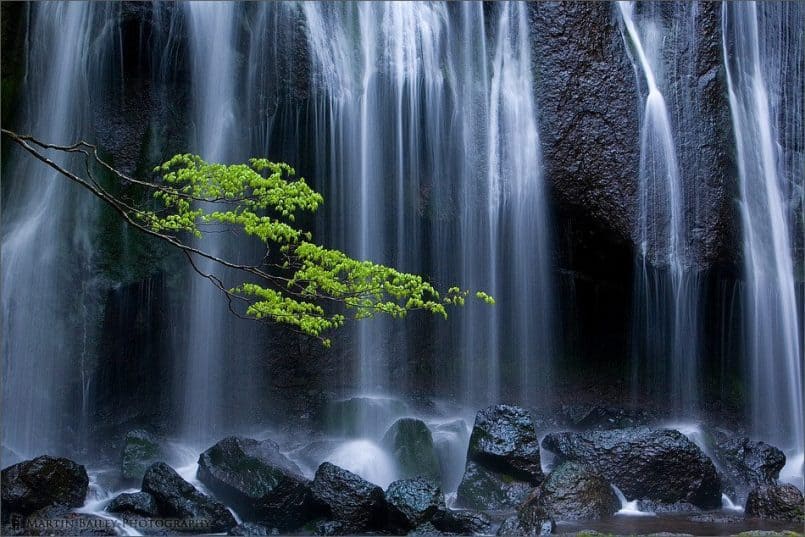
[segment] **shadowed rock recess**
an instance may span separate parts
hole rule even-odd
[[[53,147],[30,146],[131,208],[164,211],[141,181],[163,181],[159,165],[182,153],[220,164],[247,164],[252,157],[288,164],[324,201],[314,212],[260,213],[258,218],[286,220],[314,244],[419,276],[444,298],[467,289],[465,304],[448,304],[446,319],[407,305],[405,316],[360,319],[335,296],[316,297],[325,314],[345,314],[344,326],[324,334],[331,347],[282,323],[253,322],[242,302],[220,292],[255,280],[251,267],[291,276],[283,258],[300,252],[231,224],[203,222],[201,238],[167,226],[162,230],[228,263],[182,252],[122,220],[119,212],[38,159],[8,133],[2,134],[0,197],[0,388],[0,535],[577,535],[802,535],[805,462],[805,2],[606,1],[222,2],[119,1],[23,2],[0,2],[0,121],[5,129],[63,147],[85,139],[122,176]],[[243,210],[240,199],[190,200],[201,211]],[[334,289],[300,280],[271,290]]]

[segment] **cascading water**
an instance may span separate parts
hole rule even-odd
[[[803,362],[801,333],[802,309],[797,304],[793,250],[794,208],[803,185],[805,134],[803,71],[805,8],[800,3],[723,3],[724,61],[726,65],[736,150],[735,156],[740,187],[740,210],[743,232],[743,250],[746,282],[745,317],[745,348],[750,386],[749,401],[754,433],[787,449],[789,458],[801,462],[805,432],[803,428]],[[802,487],[802,466],[795,469]]]
[[[674,412],[681,415],[696,409],[698,403],[699,331],[697,279],[690,269],[690,254],[687,250],[687,232],[683,186],[669,110],[657,74],[662,72],[662,33],[657,21],[648,16],[639,28],[634,3],[620,1],[617,5],[623,22],[624,36],[632,51],[636,71],[642,74],[646,89],[645,105],[641,119],[638,222],[637,237],[638,255],[635,285],[634,310],[634,387],[642,384],[641,375],[653,379],[652,386],[667,385],[668,396],[675,406]]]
[[[234,48],[235,16],[238,11],[237,4],[229,2],[189,2],[185,5],[189,34],[189,50],[194,92],[193,110],[195,142],[194,149],[205,159],[212,162],[227,162],[233,158],[233,144],[236,135],[235,106],[235,61]],[[178,361],[182,368],[179,374],[179,395],[184,398],[182,408],[183,435],[188,439],[198,441],[214,438],[223,422],[222,408],[224,365],[232,349],[227,348],[225,331],[228,313],[221,305],[222,295],[210,282],[192,272],[189,277],[188,325],[183,360]],[[207,229],[206,250],[213,255],[221,255],[225,237],[220,229]],[[202,273],[216,273],[218,268],[212,260],[200,259],[195,262]]]
[[[533,404],[541,400],[550,377],[551,360],[554,349],[552,338],[553,300],[547,258],[549,250],[549,221],[545,198],[539,137],[537,131],[527,10],[523,3],[508,3],[501,10],[496,30],[489,99],[487,175],[488,231],[491,250],[488,280],[501,298],[500,307],[489,341],[491,354],[500,362],[503,356],[508,356],[510,374],[497,382],[508,385],[517,378],[515,397],[521,402]],[[464,244],[475,244],[473,235],[462,235]],[[466,348],[466,355],[478,359],[477,351]],[[467,333],[477,332],[477,327],[464,327]],[[488,403],[501,396],[492,393]],[[465,213],[465,223],[473,218]],[[465,258],[465,268],[471,261]]]
[[[329,229],[339,231],[330,237],[334,244],[359,258],[386,262],[405,270],[416,270],[423,265],[416,255],[423,241],[418,216],[423,179],[445,175],[440,169],[442,145],[437,140],[446,138],[441,117],[445,107],[444,81],[439,62],[446,21],[445,5],[434,4],[364,3],[333,5],[303,4],[316,71],[315,99],[319,181],[325,181],[325,192],[332,192]],[[356,353],[358,357],[355,374],[363,394],[389,393],[392,383],[389,361],[389,323],[379,319],[362,324],[357,329]],[[394,352],[405,353],[403,342],[397,338]],[[404,377],[394,383],[404,385]]]
[[[15,181],[4,195],[2,251],[3,363],[3,410],[2,445],[16,457],[36,456],[43,452],[64,453],[80,447],[82,431],[74,428],[83,407],[82,398],[91,374],[92,348],[97,298],[93,294],[93,237],[94,201],[36,160],[9,152],[3,175],[26,177],[25,181]],[[71,144],[90,133],[93,89],[102,85],[107,73],[105,60],[114,42],[114,25],[103,26],[116,18],[116,6],[80,3],[43,3],[30,7],[30,42],[23,86],[25,105],[20,113],[18,130],[55,144]],[[57,163],[70,167],[75,160],[56,153],[48,155]]]
[[[317,173],[330,206],[330,242],[356,256],[386,262],[405,270],[430,270],[443,284],[452,280],[499,295],[498,305],[491,311],[470,305],[463,318],[460,338],[465,399],[474,402],[496,402],[507,384],[506,396],[526,401],[535,399],[535,378],[547,379],[552,350],[550,341],[552,300],[548,280],[548,231],[534,103],[526,7],[518,3],[500,5],[488,38],[483,9],[476,3],[451,7],[443,3],[303,4],[314,63],[314,76]],[[408,354],[416,337],[391,330],[386,322],[375,320],[357,328],[357,375],[363,394],[390,394],[405,388],[405,368],[391,368],[390,357]],[[458,259],[464,268],[459,275],[447,268]],[[433,259],[422,258],[421,251],[430,251]]]

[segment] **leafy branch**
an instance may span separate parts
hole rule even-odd
[[[363,319],[382,314],[398,319],[415,310],[422,310],[447,318],[447,307],[463,305],[470,291],[454,286],[441,293],[421,276],[365,260],[357,260],[340,251],[315,244],[311,234],[296,225],[296,218],[304,213],[313,213],[323,204],[323,197],[306,184],[289,165],[256,158],[242,164],[208,163],[195,154],[178,154],[154,169],[152,180],[129,177],[101,158],[95,145],[82,141],[69,145],[50,144],[3,128],[1,132],[31,155],[107,204],[129,225],[178,249],[186,256],[192,268],[225,294],[231,311],[237,316],[287,325],[296,331],[317,338],[327,347],[331,343],[326,334],[342,326],[348,318]],[[205,235],[222,226],[239,230],[265,246],[266,253],[256,264],[241,264],[213,254],[198,246]],[[97,180],[93,172],[94,166],[122,181],[145,189],[150,195],[147,203],[137,205],[111,193]],[[241,274],[244,282],[230,289],[218,276],[200,269],[198,257]],[[46,151],[84,155],[84,178],[49,158]],[[494,304],[494,298],[479,290],[474,296],[487,303]],[[243,305],[245,316],[238,312],[235,303]]]

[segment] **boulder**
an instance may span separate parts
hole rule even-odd
[[[413,418],[400,418],[391,425],[383,437],[382,444],[392,455],[396,462],[402,478],[410,478],[420,476],[424,476],[439,480],[440,476],[439,462],[435,449],[433,438],[431,432],[425,423],[421,420]]]
[[[463,535],[467,535],[487,533],[491,525],[491,521],[488,516],[480,512],[465,510],[444,509],[438,512],[431,521],[432,525],[442,532]]]
[[[540,464],[539,444],[533,420],[524,408],[506,405],[497,405],[478,412],[470,439],[464,476],[458,488],[457,500],[459,505],[475,509],[499,509],[518,505],[530,489],[538,485],[544,477]]]
[[[125,436],[121,458],[121,472],[124,479],[137,481],[141,480],[147,468],[151,465],[164,459],[162,449],[156,437],[144,430],[140,429],[129,431]]]
[[[241,523],[228,531],[227,535],[234,536],[262,536],[277,535],[280,533],[276,530],[272,530],[259,524],[251,523]]]
[[[382,526],[386,516],[386,508],[383,490],[353,473],[325,461],[318,468],[311,486],[312,498],[321,514],[339,523],[339,532],[363,532],[378,528]]]
[[[31,514],[24,520],[24,528],[19,528],[23,532],[16,535],[69,536],[104,536],[117,535],[116,526],[114,521],[94,515],[72,512],[70,508],[63,505],[50,505]]]
[[[142,484],[142,491],[151,495],[156,502],[160,516],[178,519],[180,521],[187,521],[187,525],[180,525],[174,529],[178,531],[199,532],[224,532],[237,525],[232,513],[221,503],[203,494],[180,476],[168,465],[160,462],[152,465],[146,470]]]
[[[3,521],[11,514],[26,515],[50,505],[62,505],[68,507],[80,507],[84,503],[87,493],[89,481],[85,467],[65,458],[58,458],[45,455],[33,459],[17,463],[2,470],[1,479]]]
[[[803,522],[805,518],[803,514],[803,494],[796,486],[789,484],[761,484],[752,489],[748,496],[745,508],[745,515],[748,517]]]
[[[620,507],[620,502],[608,482],[600,475],[588,467],[579,463],[567,461],[560,464],[548,475],[540,487],[541,498],[546,510],[553,518],[563,520],[588,520],[604,518],[616,513]]]
[[[775,482],[786,462],[786,458],[783,452],[777,448],[761,441],[753,441],[746,437],[731,437],[717,443],[714,450],[716,458],[727,478],[738,487],[745,488],[751,488],[756,485]]]
[[[702,508],[718,508],[721,504],[721,483],[713,463],[699,447],[678,431],[669,429],[653,429],[645,427],[579,433],[566,432],[548,434],[543,441],[543,447],[553,452],[562,460],[581,462],[589,466],[619,488],[628,499],[643,499],[663,503],[687,502]]]
[[[430,520],[441,510],[445,510],[445,505],[443,493],[437,484],[431,480],[421,477],[399,480],[391,483],[385,493],[385,500],[387,505],[389,526],[396,529],[410,530]]]
[[[198,478],[215,495],[238,512],[244,520],[262,523],[280,530],[294,529],[306,523],[311,517],[310,482],[301,475],[301,470],[279,451],[277,444],[269,440],[262,441],[232,436],[222,440],[201,454],[199,458]]]
[[[135,493],[123,493],[114,498],[106,507],[106,511],[125,516],[130,515],[153,518],[158,516],[159,513],[157,503],[153,496],[145,492],[137,492]]]
[[[515,507],[520,504],[533,488],[530,483],[523,481],[518,481],[505,474],[494,472],[472,461],[468,461],[462,481],[458,488],[457,503],[460,507],[478,510],[495,510]]]

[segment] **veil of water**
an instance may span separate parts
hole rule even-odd
[[[73,425],[81,421],[82,403],[93,360],[92,339],[94,332],[97,297],[93,295],[95,272],[91,261],[95,248],[93,242],[94,202],[62,177],[27,156],[18,158],[16,152],[9,151],[4,163],[4,174],[26,177],[4,191],[2,228],[3,386],[3,446],[19,457],[36,455],[46,450],[59,453],[80,447],[82,432]],[[90,133],[93,90],[102,86],[115,41],[114,26],[103,23],[115,21],[116,6],[81,3],[44,3],[28,8],[31,37],[28,45],[23,88],[26,94],[18,129],[56,144],[71,144]],[[55,152],[48,155],[63,166],[72,166],[75,161]]]
[[[194,151],[210,162],[231,162],[236,133],[235,110],[235,16],[238,11],[237,4],[229,2],[188,2],[185,6],[188,26],[193,99]],[[191,272],[189,279],[186,344],[180,352],[184,355],[176,362],[180,365],[178,395],[182,398],[182,424],[186,437],[195,440],[214,438],[222,423],[223,371],[230,350],[226,344],[227,311],[219,307],[223,294],[208,281]],[[226,237],[224,229],[207,229],[209,238],[205,242],[205,249],[213,255],[221,255]],[[209,274],[218,272],[213,260],[199,259],[197,265],[199,271]]]
[[[803,69],[805,10],[801,4],[771,4],[749,2],[723,5],[724,60],[727,66],[729,96],[735,135],[737,172],[740,185],[740,210],[743,227],[743,248],[746,279],[745,344],[751,389],[749,402],[755,433],[797,453],[803,452],[803,384],[801,326],[802,312],[797,305],[792,251],[796,204],[803,184],[805,133],[803,110]]]
[[[487,34],[484,11],[479,4],[409,3],[349,3],[332,5],[311,3],[303,5],[314,62],[317,173],[334,207],[327,222],[333,242],[357,257],[377,259],[407,270],[431,269],[444,284],[452,280],[486,290],[500,298],[493,312],[472,305],[463,314],[461,332],[452,341],[461,341],[463,391],[467,400],[497,401],[505,379],[510,397],[536,399],[535,378],[546,378],[551,357],[551,301],[547,258],[549,229],[544,198],[532,82],[526,6],[516,3],[497,6]],[[391,393],[405,387],[405,370],[390,368],[389,357],[405,352],[416,338],[406,337],[377,319],[357,329],[357,375],[362,393]],[[463,268],[460,273],[450,269],[458,260]]]

